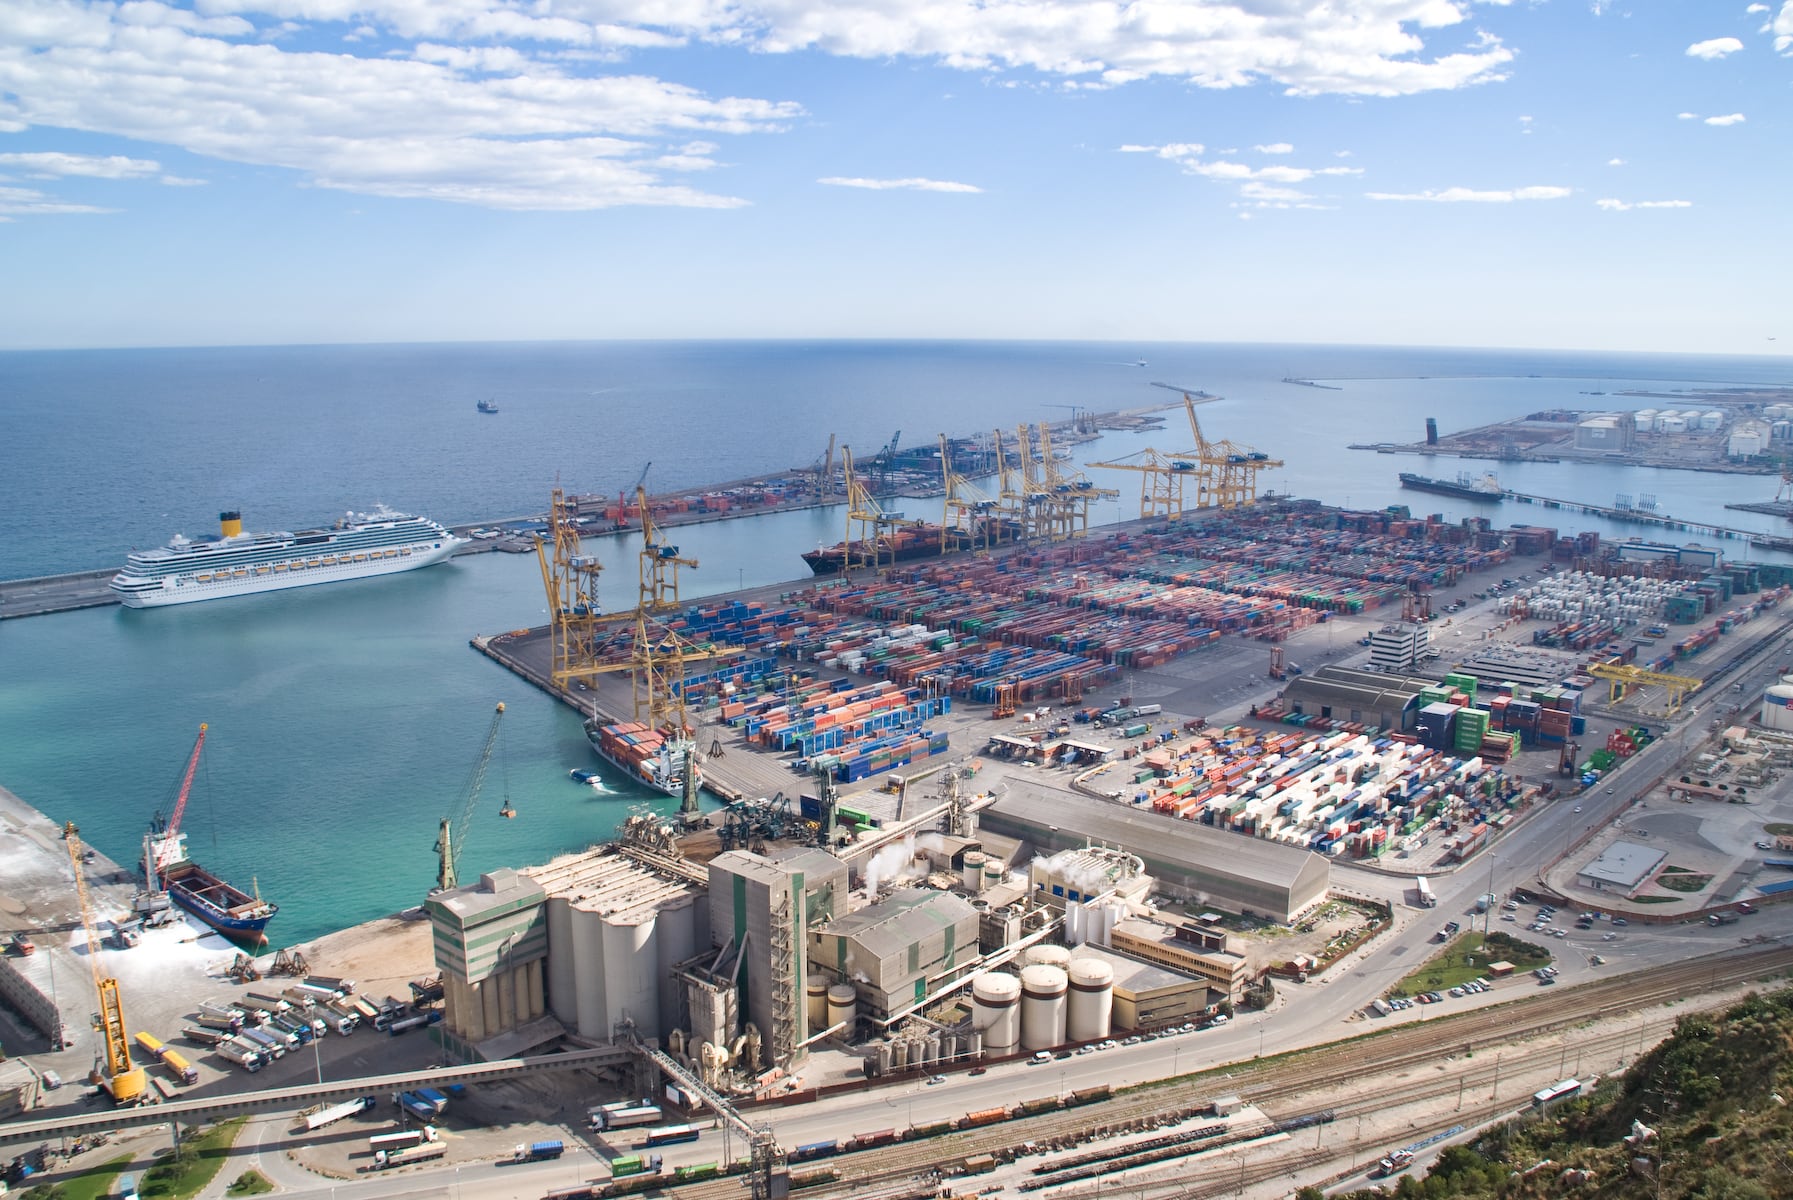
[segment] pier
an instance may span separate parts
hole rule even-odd
[[[1720,539],[1742,540],[1755,547],[1776,550],[1793,550],[1793,538],[1777,537],[1743,529],[1647,512],[1503,490],[1501,496],[1519,503],[1537,504],[1543,507],[1587,514],[1618,522],[1630,522],[1678,532],[1687,532]]]

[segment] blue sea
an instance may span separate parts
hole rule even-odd
[[[116,566],[128,550],[215,528],[217,511],[240,507],[250,529],[307,527],[380,501],[447,522],[482,521],[543,510],[550,487],[617,492],[646,472],[650,491],[697,486],[815,462],[834,433],[861,452],[1036,421],[1178,401],[1156,381],[1222,396],[1197,410],[1206,433],[1263,449],[1288,464],[1264,482],[1280,490],[1364,508],[1397,503],[1467,515],[1446,498],[1400,491],[1398,470],[1444,475],[1484,465],[1346,451],[1347,443],[1418,440],[1429,415],[1447,432],[1551,408],[1692,407],[1618,392],[1793,384],[1789,360],[1508,351],[1260,345],[928,342],[662,342],[67,351],[0,354],[1,578]],[[468,837],[461,873],[537,861],[606,837],[633,806],[668,803],[627,788],[598,793],[569,781],[568,768],[595,765],[575,717],[467,647],[470,636],[543,623],[546,607],[534,558],[488,553],[402,576],[147,612],[103,609],[0,622],[0,783],[127,863],[151,814],[170,805],[198,724],[212,730],[186,823],[196,858],[283,905],[269,935],[284,945],[415,903],[432,882],[437,821],[457,814],[496,702],[508,704],[499,744]],[[1724,502],[1772,497],[1777,479],[1539,463],[1499,465],[1502,483],[1520,490],[1601,503],[1646,492],[1679,516],[1784,533],[1785,522],[1723,510]],[[703,565],[687,582],[688,597],[800,577],[800,552],[842,536],[841,512],[817,509],[677,529],[676,541]],[[1167,432],[1107,436],[1078,461],[1188,443],[1182,412],[1171,410]],[[617,606],[633,600],[633,544],[603,537],[591,547],[618,570]],[[1505,505],[1497,519],[1632,534],[1589,518]],[[1123,497],[1099,514],[1107,522],[1136,512],[1135,483],[1119,476]],[[1285,376],[1334,383],[1338,391],[1284,384]],[[478,399],[497,400],[498,416],[476,413]],[[496,816],[506,796],[519,816]]]

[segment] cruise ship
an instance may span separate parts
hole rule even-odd
[[[111,580],[110,587],[124,606],[141,608],[193,602],[394,573],[433,565],[449,558],[462,542],[439,524],[420,517],[394,512],[382,506],[369,514],[349,513],[330,529],[244,534],[239,511],[220,513],[221,534],[191,540],[179,534],[164,548],[128,555],[126,567]]]

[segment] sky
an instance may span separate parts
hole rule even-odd
[[[0,348],[637,338],[984,338],[1490,346],[1776,355],[1793,352],[1788,211],[1793,181],[1793,0],[1140,0],[192,0],[0,0]]]

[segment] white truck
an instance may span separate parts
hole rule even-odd
[[[371,1109],[376,1104],[373,1096],[363,1096],[323,1107],[305,1114],[307,1131],[314,1132],[335,1122]]]

